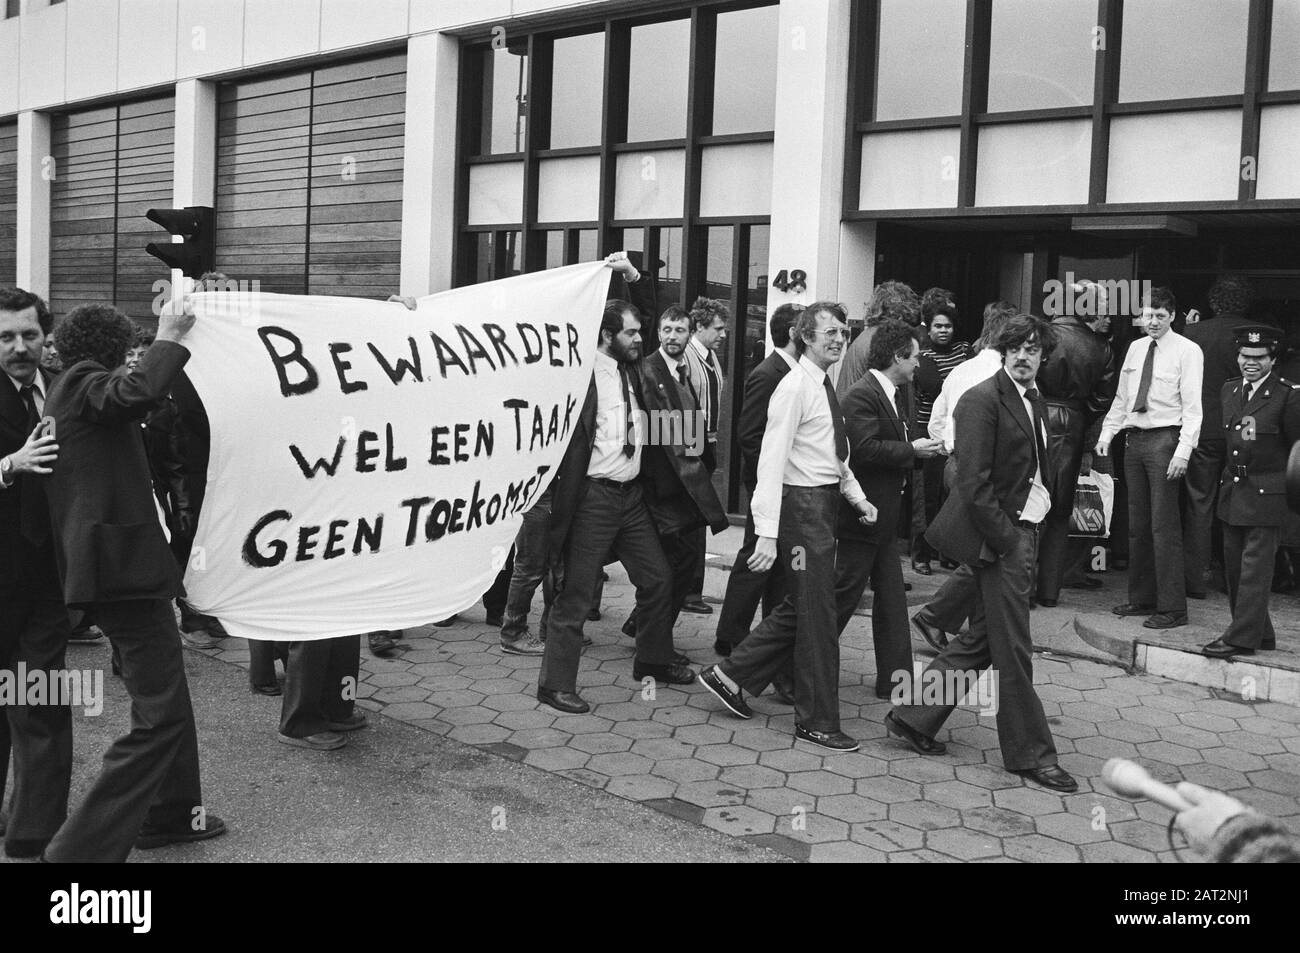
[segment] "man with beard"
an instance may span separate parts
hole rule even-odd
[[[793,663],[797,739],[834,751],[855,751],[860,744],[841,730],[838,699],[839,651],[835,588],[836,527],[841,494],[867,524],[877,519],[877,509],[867,498],[849,466],[849,446],[845,422],[827,371],[843,354],[848,333],[843,305],[823,300],[809,305],[800,315],[792,334],[801,353],[799,364],[782,379],[771,396],[753,500],[754,525],[759,538],[749,565],[756,573],[768,570],[779,557],[788,573],[790,591],[780,605],[721,663],[700,671],[699,682],[739,718],[753,717],[741,689],[757,694]]]
[[[1039,526],[1050,510],[1052,470],[1048,456],[1045,414],[1034,380],[1043,357],[1051,351],[1054,338],[1051,326],[1039,318],[1020,313],[1007,321],[994,344],[1003,358],[1003,370],[967,390],[956,407],[956,486],[929,531],[930,541],[971,568],[978,586],[969,630],[949,642],[922,676],[921,684],[951,686],[938,701],[912,699],[885,716],[886,729],[922,755],[942,754],[947,748],[934,737],[959,702],[954,695],[957,682],[948,672],[978,673],[991,666],[998,680],[997,728],[1005,769],[1060,793],[1077,790],[1076,780],[1059,767],[1057,753],[1044,710],[1033,685],[1029,595],[1032,587]]]
[[[599,576],[609,553],[622,562],[637,592],[636,651],[633,678],[652,677],[670,684],[687,684],[695,680],[692,671],[674,659],[671,625],[672,574],[665,559],[639,480],[646,441],[646,417],[638,400],[637,362],[641,356],[640,319],[636,308],[627,301],[614,299],[607,302],[600,329],[592,381],[555,481],[551,521],[553,552],[562,552],[566,576],[552,613],[539,676],[537,700],[564,713],[586,713],[590,707],[576,691],[584,624],[593,603]],[[610,257],[611,264],[633,284],[641,277],[622,253]]]

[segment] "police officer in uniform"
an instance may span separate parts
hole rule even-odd
[[[1216,658],[1253,654],[1256,649],[1275,649],[1275,633],[1267,610],[1280,528],[1286,511],[1285,474],[1288,455],[1293,443],[1300,438],[1300,386],[1271,372],[1281,349],[1282,331],[1265,326],[1252,325],[1239,328],[1235,337],[1238,365],[1243,377],[1226,382],[1222,390],[1222,424],[1226,442],[1226,464],[1220,483],[1217,516],[1223,522],[1225,564],[1233,618],[1223,636],[1202,648],[1205,655]]]

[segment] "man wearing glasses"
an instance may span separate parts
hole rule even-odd
[[[876,521],[877,509],[868,501],[848,465],[849,448],[844,419],[826,370],[841,358],[848,339],[844,308],[834,302],[815,302],[802,311],[791,334],[800,356],[797,364],[773,390],[759,460],[752,512],[757,540],[748,568],[765,573],[779,557],[783,562],[791,590],[784,600],[723,662],[700,671],[699,681],[739,718],[752,717],[742,690],[757,694],[793,661],[797,739],[834,751],[856,751],[858,742],[841,732],[838,701],[839,653],[835,592],[836,524],[841,494],[855,509],[864,525]]]

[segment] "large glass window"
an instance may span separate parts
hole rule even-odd
[[[1268,90],[1283,90],[1300,89],[1300,0],[1274,0],[1272,10],[1271,51],[1269,63]]]
[[[964,65],[965,0],[880,0],[875,119],[880,120],[907,119],[957,115],[961,112]]]
[[[1119,95],[1121,102],[1132,102],[1243,94],[1249,0],[1124,0]]]
[[[773,130],[775,121],[775,94],[779,7],[772,6],[719,14],[717,18],[715,60],[713,123],[712,133],[716,135]]]
[[[601,138],[602,93],[604,80],[604,54],[605,40],[603,32],[556,39],[553,46],[552,92],[550,148],[556,149],[599,145]]]
[[[631,28],[627,130],[627,142],[636,142],[683,138],[686,133],[688,86],[688,70],[690,55],[690,20],[677,20]]]
[[[481,105],[481,128],[479,154],[497,154],[521,152],[524,148],[525,124],[524,110],[527,92],[527,57],[521,48],[517,54],[509,48],[490,49],[481,54],[485,57]]]
[[[1061,107],[1091,104],[1096,54],[1094,32],[1097,9],[1095,3],[1076,0],[994,0],[992,10],[989,67],[988,110],[993,112]]]

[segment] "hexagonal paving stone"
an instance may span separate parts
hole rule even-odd
[[[422,702],[405,702],[387,705],[383,709],[383,714],[388,717],[407,722],[435,718],[441,713],[441,708]]]
[[[1101,722],[1119,719],[1119,714],[1117,708],[1088,701],[1068,702],[1062,704],[1062,715],[1089,722]]]
[[[936,864],[959,863],[954,857],[926,849],[906,851],[891,853],[888,857],[890,863],[915,863]]]
[[[1158,727],[1120,719],[1116,721],[1102,722],[1097,725],[1098,734],[1103,737],[1134,743],[1159,740]]]
[[[1111,842],[1087,844],[1079,848],[1085,863],[1156,863],[1157,859],[1153,852],[1142,850],[1123,843]]]
[[[1220,739],[1225,746],[1233,747],[1253,753],[1263,755],[1282,753],[1287,749],[1277,738],[1261,733],[1254,733],[1242,730],[1220,734]]]
[[[926,844],[927,848],[967,861],[983,858],[1001,856],[1003,852],[1000,842],[989,834],[963,828],[953,828],[932,831],[926,835]]]
[[[672,797],[677,789],[677,783],[664,778],[644,774],[622,776],[613,778],[605,788],[607,792],[627,799],[639,801]]]
[[[924,794],[926,799],[951,807],[963,812],[973,808],[992,805],[992,793],[986,789],[966,782],[954,780],[924,785]]]
[[[466,666],[458,673],[463,677],[477,681],[500,680],[510,680],[514,670],[510,668],[492,664],[493,665]]]
[[[639,721],[626,721],[615,724],[611,731],[618,734],[637,740],[646,739],[661,739],[668,738],[675,730],[670,726],[662,723],[645,720]]]
[[[479,705],[483,702],[484,696],[476,692],[465,690],[450,690],[448,691],[439,691],[428,694],[425,700],[444,709],[467,707]],[[536,707],[537,702],[533,699],[531,707]]]
[[[557,774],[579,782],[587,786],[597,789],[602,789],[611,780],[608,775],[590,771],[584,767],[562,770]]]
[[[1107,826],[1101,823],[1101,817],[1091,818],[1072,813],[1056,813],[1037,817],[1035,821],[1038,833],[1077,845],[1084,843],[1097,842],[1112,839]]]
[[[824,770],[849,778],[856,779],[879,776],[889,773],[890,762],[860,753],[849,753],[824,758]]]
[[[773,815],[760,811],[748,806],[740,805],[736,806],[714,807],[706,810],[703,821],[704,825],[718,831],[735,836],[741,836],[772,833],[776,820]]]
[[[814,863],[880,863],[887,860],[887,855],[883,852],[867,846],[846,841],[836,841],[812,845],[808,861]]]
[[[428,662],[413,665],[408,671],[416,674],[422,679],[433,679],[447,677],[456,677],[462,666],[447,662]],[[466,684],[453,687],[467,687],[469,680],[465,679]]]
[[[990,790],[997,790],[1020,787],[1024,784],[1021,778],[1008,772],[999,765],[983,764],[974,764],[970,765],[960,765],[955,768],[956,779]]]
[[[526,694],[504,694],[486,697],[481,703],[485,707],[500,711],[513,711],[536,710],[538,706],[536,698]]]
[[[1134,819],[1110,824],[1109,831],[1114,840],[1146,851],[1156,852],[1169,850],[1166,826],[1146,820]]]
[[[608,733],[591,733],[579,735],[574,735],[569,744],[573,747],[592,754],[624,752],[631,748],[633,739],[610,732]],[[563,720],[556,723],[563,729]]]
[[[708,713],[703,710],[686,705],[675,708],[656,710],[653,716],[653,720],[674,726],[682,726],[700,724],[707,721]]]
[[[1197,710],[1202,699],[1195,699],[1167,693],[1156,695],[1147,696],[1143,702],[1149,707],[1175,713],[1189,712]]]
[[[584,766],[591,756],[586,753],[570,747],[554,747],[532,750],[525,756],[524,763],[544,770],[556,772]]]
[[[1065,715],[1048,719],[1054,736],[1061,738],[1073,739],[1096,736],[1098,732],[1094,723]]]
[[[695,747],[672,738],[644,738],[634,741],[631,752],[650,758],[655,761],[691,758]]]
[[[1209,764],[1217,765],[1237,771],[1263,770],[1269,764],[1261,755],[1241,750],[1230,745],[1208,750],[1203,753],[1204,759]]]
[[[1300,776],[1289,772],[1272,769],[1250,772],[1248,775],[1250,782],[1255,788],[1293,797],[1300,793]]]
[[[821,771],[799,772],[788,774],[787,783],[791,789],[815,796],[848,794],[854,791],[854,780],[823,770]]]
[[[1237,718],[1239,727],[1245,731],[1255,734],[1277,738],[1294,736],[1296,731],[1295,726],[1285,722],[1257,716]]]
[[[788,821],[788,831],[782,828],[783,820],[778,818],[778,829],[793,839],[808,843],[821,843],[833,841],[843,841],[848,839],[849,826],[844,822],[819,813],[808,812],[806,816],[796,816]]]
[[[523,694],[535,696],[535,685],[514,679],[506,678],[495,678],[493,679],[477,680],[470,686],[472,690],[477,691],[485,695]]]
[[[1133,743],[1102,736],[1077,739],[1075,745],[1076,751],[1096,757],[1106,759],[1114,757],[1133,759],[1138,757],[1138,750]]]
[[[1082,793],[1064,798],[1067,812],[1086,817],[1090,820],[1100,817],[1107,825],[1137,818],[1137,803],[1106,794],[1093,792],[1086,794]]]
[[[897,803],[920,800],[922,791],[920,785],[903,779],[886,776],[878,776],[857,780],[854,789],[856,794],[884,803]]]
[[[555,727],[538,727],[515,730],[508,740],[513,744],[529,750],[567,745],[572,737],[566,732]]]
[[[1000,838],[1006,838],[1035,833],[1034,820],[1014,811],[992,806],[974,808],[962,811],[963,826]]]
[[[410,686],[394,688],[378,688],[374,686],[364,684],[358,687],[358,697],[365,697],[369,695],[387,704],[407,702],[427,702],[442,707],[427,690],[416,686]]]
[[[902,824],[925,831],[960,826],[960,813],[941,804],[923,801],[890,804],[889,819]]]
[[[1202,751],[1223,745],[1218,735],[1213,732],[1181,724],[1176,726],[1162,726],[1157,729],[1160,735],[1161,740]]]
[[[792,740],[788,734],[766,728],[745,726],[736,729],[732,734],[731,743],[759,752],[790,749]]]
[[[1133,707],[1142,703],[1140,694],[1124,690],[1113,683],[1109,683],[1106,688],[1083,691],[1084,702],[1117,708]]]
[[[995,791],[993,795],[994,802],[997,806],[1031,816],[1038,816],[1059,813],[1065,809],[1060,797],[1043,791],[1026,787],[1017,788]]]
[[[680,800],[707,808],[739,805],[745,802],[745,792],[715,780],[680,783],[675,796]]]
[[[697,747],[695,754],[696,758],[724,767],[733,765],[752,764],[757,761],[758,754],[753,750],[730,744],[708,744]]]
[[[1078,849],[1072,845],[1038,834],[1031,834],[1023,836],[1007,838],[1002,841],[1003,849],[1007,857],[1028,862],[1049,863],[1077,863],[1080,857]]]
[[[444,709],[440,715],[440,719],[453,725],[463,725],[493,722],[499,712],[480,706],[475,705],[467,707]]]
[[[816,770],[822,769],[825,760],[843,760],[839,757],[828,759],[803,751],[791,748],[786,750],[765,752],[760,755],[759,763],[787,773]]]
[[[1120,710],[1120,716],[1121,720],[1157,727],[1164,726],[1171,726],[1179,724],[1179,717],[1176,713],[1146,706],[1138,707]]]
[[[795,817],[805,817],[816,810],[816,799],[805,794],[786,788],[765,788],[761,789],[750,789],[744,803],[778,817],[778,829],[783,822],[788,827]]]
[[[721,727],[709,724],[693,724],[675,728],[672,737],[686,744],[695,746],[725,744],[730,741],[733,732]]]
[[[983,751],[997,749],[999,745],[996,729],[982,725],[973,725],[952,730],[949,735],[951,741],[970,746]]]
[[[1184,780],[1218,790],[1245,787],[1249,785],[1249,781],[1244,773],[1215,764],[1204,763],[1185,766],[1182,770]]]
[[[1174,765],[1183,765],[1199,763],[1203,760],[1200,752],[1194,749],[1164,741],[1140,743],[1137,747],[1142,758],[1155,760]]]
[[[1180,721],[1185,725],[1215,733],[1227,732],[1237,730],[1238,726],[1237,721],[1232,718],[1200,711],[1196,711],[1179,714]]]
[[[854,824],[862,822],[884,820],[888,815],[888,805],[855,794],[842,794],[817,797],[816,812]]]
[[[582,715],[559,715],[563,720],[563,729],[574,735],[582,734],[603,733],[609,732],[613,725],[610,720],[589,714]]]
[[[447,735],[454,740],[468,744],[479,745],[492,743],[506,740],[511,734],[510,730],[497,725],[489,724],[467,724],[455,728]]]
[[[559,715],[551,710],[534,709],[530,711],[514,711],[502,712],[492,722],[514,730],[550,727]]]
[[[910,759],[891,762],[889,770],[891,775],[924,784],[950,781],[955,778],[955,767],[938,758],[917,757]]]
[[[899,851],[920,849],[924,843],[924,834],[915,828],[907,826],[891,820],[882,819],[853,824],[850,831],[850,839],[854,842],[890,854]]]
[[[715,765],[689,758],[658,761],[652,770],[653,774],[680,783],[695,781],[713,780],[718,777],[721,769]]]
[[[784,773],[771,768],[755,764],[728,767],[723,769],[718,777],[722,782],[746,790],[762,788],[786,787],[787,779]]]
[[[653,714],[654,708],[635,702],[621,701],[623,702],[604,703],[598,706],[595,714],[612,720],[616,723],[620,722],[640,720],[649,720]]]

